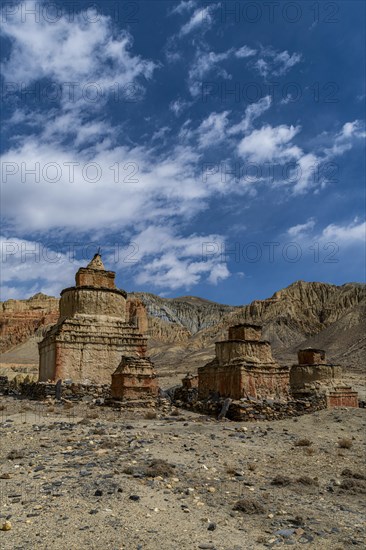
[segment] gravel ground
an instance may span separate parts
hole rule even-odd
[[[251,423],[219,422],[209,418],[182,411],[176,416],[165,410],[158,411],[157,417],[145,411],[119,413],[107,409],[31,402],[2,398],[0,408],[0,529],[0,546],[1,550],[67,550],[71,549],[136,550],[191,550],[196,549],[239,550],[286,547],[341,550],[366,547],[364,528],[366,483],[365,460],[365,430],[366,410],[341,408],[276,422]]]

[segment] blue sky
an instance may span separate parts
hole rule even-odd
[[[364,280],[365,250],[364,120],[365,114],[364,2],[212,2],[155,0],[130,2],[78,2],[4,2],[2,12],[2,114],[3,118],[2,159],[2,299],[25,298],[39,291],[54,295],[73,283],[75,270],[86,264],[100,245],[106,266],[117,272],[117,285],[128,290],[148,291],[169,297],[192,294],[225,303],[240,304],[265,297],[299,279],[337,284]]]

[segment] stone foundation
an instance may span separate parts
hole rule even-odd
[[[338,387],[330,390],[327,396],[327,405],[329,408],[338,407],[359,407],[358,396],[358,392],[353,391],[351,387]]]

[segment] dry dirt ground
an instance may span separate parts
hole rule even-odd
[[[283,421],[255,423],[220,422],[188,412],[159,410],[156,419],[145,411],[121,413],[100,407],[92,408],[84,403],[73,406],[22,401],[1,397],[0,416],[0,528],[12,527],[0,533],[0,550],[93,550],[190,550],[199,549],[240,550],[287,547],[337,550],[366,547],[364,528],[366,483],[364,464],[366,410],[338,408]]]

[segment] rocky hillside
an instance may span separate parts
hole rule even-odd
[[[41,328],[55,323],[58,317],[58,299],[39,293],[26,300],[9,300],[5,302],[0,302],[0,332],[1,336],[0,343],[0,352],[6,351],[18,345],[26,342],[29,338],[33,337],[36,331]]]
[[[214,355],[214,341],[227,338],[227,330],[230,325],[246,321],[260,323],[264,326],[263,336],[272,343],[274,355],[282,364],[292,364],[296,359],[296,352],[299,347],[315,346],[325,349],[330,359],[357,371],[363,368],[366,349],[365,327],[366,313],[366,285],[353,283],[337,286],[324,283],[297,281],[288,287],[277,292],[268,299],[254,301],[248,305],[233,307],[190,296],[170,299],[147,293],[134,293],[136,297],[144,302],[149,316],[150,354],[163,378],[171,378],[204,364]],[[1,361],[11,363],[37,363],[38,359],[36,343],[44,326],[55,322],[57,317],[58,299],[39,294],[27,300],[10,300],[1,304],[2,350],[9,350],[2,355]]]
[[[153,294],[145,293],[134,293],[131,295],[141,300],[145,306],[150,320],[149,324],[150,328],[150,336],[155,339],[165,343],[172,342],[185,341],[193,335],[222,321],[230,313],[240,309],[239,307],[229,306],[217,303],[197,297],[187,296],[172,299],[162,298]]]

